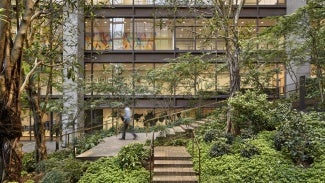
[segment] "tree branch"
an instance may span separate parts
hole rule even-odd
[[[30,72],[27,74],[25,79],[24,82],[20,88],[20,93],[23,91],[28,83],[31,76],[37,68],[42,62],[40,61],[39,63],[36,57],[34,64],[34,65]]]

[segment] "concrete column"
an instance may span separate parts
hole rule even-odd
[[[66,146],[70,142],[78,135],[76,131],[84,126],[83,108],[84,100],[83,102],[84,95],[82,81],[83,83],[84,53],[84,44],[83,40],[84,36],[84,28],[83,5],[80,0],[74,0],[71,4],[67,3],[64,12],[63,35],[63,60],[64,64],[63,73],[63,110],[62,115],[63,141],[62,146]]]
[[[291,69],[286,71],[286,92],[288,97],[291,92],[295,93],[299,86],[299,78],[302,76],[310,77],[310,64],[308,63],[297,64],[293,59],[287,67]],[[287,0],[287,14],[289,15],[296,11],[299,8],[305,5],[306,5],[306,0]],[[287,39],[294,39],[302,42],[305,40],[302,40],[294,35],[292,35]]]

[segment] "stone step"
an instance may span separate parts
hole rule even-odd
[[[154,176],[152,182],[155,183],[196,183],[198,182],[196,176],[168,176],[163,175],[159,176]]]
[[[193,167],[193,164],[191,160],[154,160],[154,167]]]
[[[192,167],[154,167],[154,168],[153,172],[155,176],[157,175],[161,175],[180,176],[195,176],[196,174]]]
[[[196,173],[193,169],[193,163],[189,154],[184,146],[157,146],[154,150],[154,156],[153,175],[152,182],[155,183],[197,183]]]
[[[200,123],[192,122],[194,123],[190,123],[189,125],[194,128],[197,128],[202,125]]]
[[[182,127],[178,126],[174,126],[173,128],[176,134],[183,133],[185,133],[185,131]]]
[[[168,136],[172,136],[176,135],[175,130],[172,128],[167,128],[166,130],[166,134],[167,138]]]
[[[201,125],[203,125],[208,121],[204,120],[200,120],[198,121],[195,122]]]
[[[180,125],[181,128],[185,130],[185,132],[190,132],[194,130],[194,128],[189,125]]]
[[[181,146],[157,146],[159,147],[155,147],[154,154],[154,159],[157,160],[190,160],[191,158],[190,154],[187,152],[185,147]]]
[[[164,131],[159,131],[156,135],[156,137],[154,137],[158,140],[161,139],[165,139],[166,137],[166,133],[162,132]]]

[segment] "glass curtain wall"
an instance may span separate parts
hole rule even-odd
[[[180,6],[195,5],[195,4],[200,5],[212,5],[213,2],[209,0],[177,0],[173,1],[169,0],[93,0],[93,4],[96,5],[108,6],[109,5],[155,5],[167,5],[173,3],[171,2],[175,3]],[[263,5],[278,5],[285,4],[287,0],[246,0],[245,5],[258,5],[256,4]],[[86,5],[91,5],[91,0],[86,0]]]
[[[134,49],[137,50],[153,50],[154,48],[154,20],[152,19],[135,19],[134,21],[135,27],[133,43],[134,41]]]
[[[155,41],[155,49],[158,50],[172,50],[174,49],[173,42],[173,32],[174,32],[172,28],[173,26],[173,19],[162,18],[160,19],[156,19],[155,22]]]
[[[133,30],[133,24],[132,19],[128,18],[113,18],[112,28],[113,36],[113,50],[132,50],[133,46],[133,38],[132,34]]]
[[[137,53],[139,51],[159,51],[163,50],[169,53],[178,52],[187,52],[207,50],[225,51],[225,45],[224,40],[215,37],[208,39],[203,34],[207,19],[183,18],[176,19],[172,18],[141,18],[137,17],[131,18],[113,18],[97,17],[92,19],[88,18],[85,22],[85,50],[102,51],[125,51]],[[85,64],[85,79],[87,84],[94,84],[107,86],[106,90],[88,90],[86,95],[107,95],[134,94],[136,97],[140,95],[157,96],[167,96],[172,94],[167,83],[158,84],[152,83],[148,83],[146,79],[147,72],[152,69],[160,69],[165,63],[155,63],[154,61],[147,63],[138,63],[134,60],[121,60],[121,63],[89,63]],[[218,92],[218,94],[226,94],[229,89],[229,72],[225,69],[220,69],[220,64],[210,64],[210,68],[196,78],[187,78],[178,85],[176,89],[176,95],[185,96],[189,96],[207,92]],[[268,19],[240,19],[240,31],[255,36],[264,29],[275,23]],[[146,5],[163,5],[168,1],[162,0],[93,0],[94,4],[105,5],[119,5],[127,7]],[[267,69],[281,68],[281,72],[274,74],[267,86],[272,87],[277,86],[281,88],[284,84],[284,69],[283,65],[269,65]],[[284,4],[286,0],[246,0],[246,5],[273,5]],[[113,109],[103,109],[104,121],[108,121],[112,125],[117,124],[114,122],[121,122],[119,118],[115,116]],[[135,112],[143,115],[138,119],[135,119],[135,123],[142,125],[143,119],[151,110],[159,111],[155,109],[137,108]],[[273,45],[268,45],[260,43],[255,49],[269,49]],[[128,87],[126,93],[121,93],[121,87]],[[161,101],[161,106],[170,106],[165,101]],[[107,125],[102,128],[106,128],[110,125]],[[241,74],[245,74],[244,70]]]
[[[146,50],[150,51],[157,50],[195,51],[210,50],[225,50],[225,44],[224,39],[217,37],[217,35],[223,35],[223,32],[215,33],[215,36],[208,36],[205,32],[205,25],[208,19],[175,19],[177,20],[164,18],[153,20],[155,19],[129,18],[95,18],[92,22],[91,19],[86,19],[85,26],[85,50],[97,50],[101,51],[122,50]],[[274,25],[274,21],[266,18],[264,19],[240,19],[240,31],[246,36],[256,36],[255,34],[270,26]]]

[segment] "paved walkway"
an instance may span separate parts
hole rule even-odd
[[[90,158],[90,159],[102,157],[108,157],[117,155],[121,148],[131,143],[144,143],[148,140],[152,140],[152,133],[137,133],[138,137],[135,141],[133,138],[132,134],[127,133],[126,136],[126,140],[118,140],[121,136],[121,134],[114,136],[104,138],[102,142],[96,146],[89,150],[77,156],[77,158],[82,159],[86,159]]]
[[[22,148],[23,152],[27,153],[32,152],[35,150],[35,141],[19,141],[23,144]],[[56,147],[56,142],[54,141],[48,141],[46,142],[47,152],[50,153],[51,153],[55,151]],[[60,145],[59,143],[59,148],[61,148]]]
[[[147,140],[151,140],[152,136],[152,133],[137,133],[138,137],[135,141],[133,138],[132,134],[127,133],[126,136],[126,140],[118,140],[121,136],[121,134],[114,136],[104,138],[102,142],[96,146],[89,150],[77,156],[77,158],[81,158],[80,159],[89,157],[92,158],[106,157],[113,156],[117,155],[121,148],[126,145],[132,143],[142,143],[144,144]],[[27,153],[27,152],[31,152],[35,150],[35,142],[33,141],[20,141],[23,145],[22,150]],[[47,152],[50,153],[54,152],[56,148],[56,142],[54,141],[47,141],[46,144],[47,148]],[[59,150],[63,149],[59,143]]]

